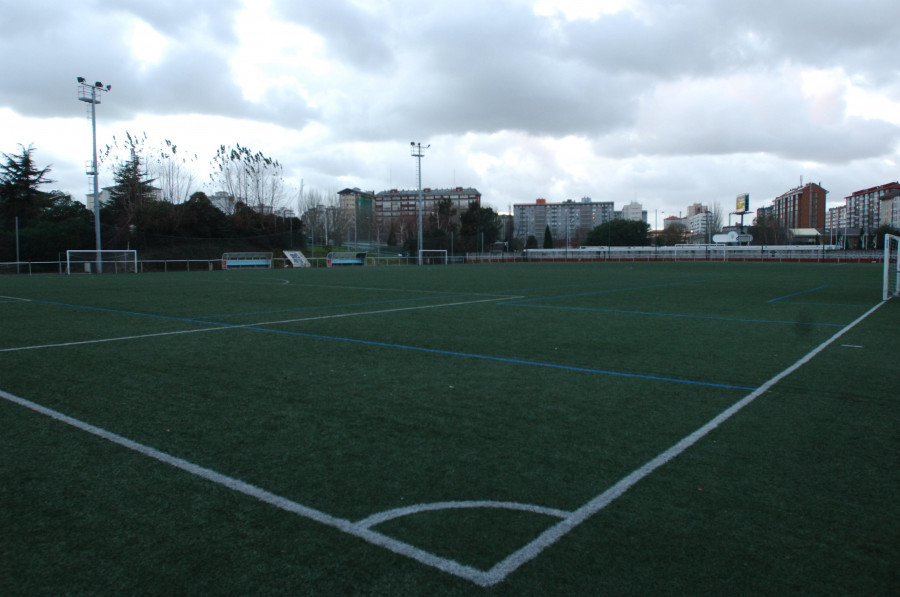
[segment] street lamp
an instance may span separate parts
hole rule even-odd
[[[417,158],[418,193],[417,200],[418,224],[418,255],[417,264],[422,266],[423,230],[423,226],[422,221],[424,205],[421,177],[421,158],[424,157],[424,150],[430,148],[430,145],[423,146],[419,143],[411,141],[411,156]]]
[[[111,85],[104,86],[98,81],[92,84],[86,82],[85,78],[78,76],[77,81],[79,86],[78,93],[78,100],[91,104],[92,137],[93,143],[92,163],[88,175],[93,175],[93,208],[95,229],[96,261],[97,273],[102,273],[102,264],[100,252],[102,248],[101,239],[98,173],[96,129],[96,105],[101,103],[99,98],[101,93],[109,92]]]

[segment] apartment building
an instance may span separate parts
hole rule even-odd
[[[815,183],[809,183],[803,186],[794,188],[774,199],[772,207],[772,213],[787,229],[806,228],[825,228],[825,211],[827,190]]]
[[[545,230],[549,225],[551,235],[555,240],[564,242],[567,238],[572,246],[579,244],[593,228],[616,217],[613,202],[593,202],[590,197],[583,197],[579,203],[573,200],[551,203],[541,198],[532,203],[513,204],[514,237],[525,241],[530,235],[542,241]]]
[[[400,220],[417,217],[417,208],[418,190],[404,190],[393,189],[385,191],[381,191],[374,195],[374,216],[377,227],[389,226],[392,220]],[[456,188],[437,189],[427,188],[423,189],[423,217],[437,211],[437,203],[448,199],[459,214],[468,209],[471,204],[481,206],[481,193],[475,188],[454,187]]]

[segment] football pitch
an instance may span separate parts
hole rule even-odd
[[[881,302],[881,267],[863,264],[695,263],[567,263],[244,271],[0,278],[0,595],[759,595],[763,594],[884,595],[900,592],[900,360],[900,300]]]

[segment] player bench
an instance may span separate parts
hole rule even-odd
[[[249,268],[272,268],[273,258],[273,253],[255,252],[233,252],[229,253],[224,253],[222,257],[222,270]]]
[[[332,252],[327,254],[326,259],[326,267],[343,266],[365,266],[367,254],[366,252]]]

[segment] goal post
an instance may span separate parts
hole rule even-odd
[[[429,250],[423,249],[418,252],[419,256],[419,262],[424,265],[439,264],[448,264],[448,250]]]
[[[66,273],[70,275],[77,273],[138,273],[137,250],[66,250]]]
[[[900,252],[900,236],[886,234],[884,238],[883,288],[883,301],[890,298],[900,296],[900,258],[897,257]]]

